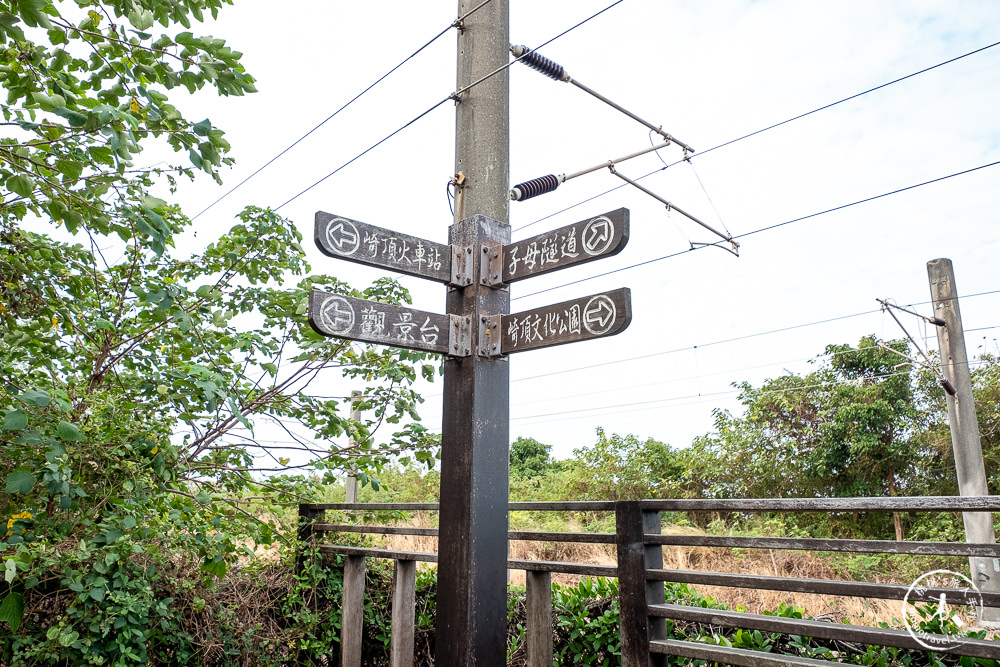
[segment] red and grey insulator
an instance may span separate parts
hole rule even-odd
[[[562,181],[561,178],[551,174],[542,177],[536,178],[514,186],[511,190],[510,194],[510,198],[515,201],[522,201],[547,193],[554,191]]]
[[[532,51],[525,46],[512,46],[511,51],[516,58],[522,63],[557,81],[569,81],[570,77],[562,66],[536,52]]]

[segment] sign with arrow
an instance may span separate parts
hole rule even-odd
[[[366,265],[446,283],[451,281],[452,261],[451,246],[438,243],[324,212],[317,212],[315,216],[315,241],[320,250],[328,256]]]
[[[502,282],[506,284],[576,265],[612,256],[618,253],[626,246],[629,236],[629,210],[622,208],[617,210],[545,233],[520,242],[503,245],[501,262]]]
[[[572,300],[519,313],[500,316],[500,350],[502,354],[507,354],[592,339],[616,335],[627,328],[631,320],[630,290],[626,287],[616,290]]]
[[[326,336],[458,356],[469,355],[469,341],[463,337],[463,333],[471,331],[471,325],[461,318],[422,311],[410,308],[312,290],[309,295],[308,317],[311,327],[320,334]]]

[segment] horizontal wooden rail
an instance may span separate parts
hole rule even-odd
[[[301,509],[314,511],[323,510],[360,511],[435,511],[439,509],[439,503],[322,503],[318,504],[304,504],[300,505]]]
[[[900,600],[907,598],[915,601],[938,602],[943,593],[949,603],[964,605],[968,602],[967,596],[958,589],[924,587],[922,595],[915,591],[908,595],[909,587],[904,585],[834,580],[793,578],[705,571],[650,569],[646,573],[647,580],[781,591],[802,593]],[[1000,607],[1000,593],[981,593],[984,605],[994,607]]]
[[[616,537],[614,533],[579,533],[524,531],[510,531],[508,535],[510,540],[577,543],[616,544]]]
[[[419,528],[376,526],[344,524],[313,523],[308,525],[313,532],[341,532],[354,533],[435,537],[439,536],[439,530],[434,528]],[[508,536],[509,540],[584,543],[615,544],[615,533],[580,533],[524,531],[509,531]]]
[[[961,497],[943,496],[919,496],[915,497],[827,498],[743,499],[653,499],[640,501],[644,511],[729,511],[746,513],[764,511],[813,512],[892,511],[1000,511],[1000,496]]]
[[[613,578],[618,576],[618,568],[614,566],[607,566],[577,563],[515,559],[509,559],[507,568],[515,570],[540,571],[587,576],[596,576]]]
[[[907,631],[773,616],[668,604],[650,605],[649,612],[653,616],[709,625],[797,635],[816,638],[858,642],[864,645],[888,646],[923,651],[927,650]],[[995,659],[1000,652],[1000,643],[989,640],[962,639],[960,645],[947,650],[945,646],[957,643],[955,638],[941,635],[928,635],[929,639],[925,643],[936,646],[938,638],[941,648],[936,652],[957,655]]]
[[[339,524],[315,523],[311,525],[311,530],[315,532],[333,532],[356,533],[434,537],[438,536],[438,529],[432,528],[421,528],[399,527],[359,525],[349,524],[345,525]]]
[[[924,555],[931,556],[975,556],[995,558],[1000,557],[1000,544],[971,544],[967,543],[873,540],[791,538],[667,535],[645,535],[646,544],[713,547],[823,551]]]
[[[613,512],[615,508],[615,501],[557,501],[555,502],[510,502],[508,506],[510,511],[559,511],[588,512]],[[378,511],[437,511],[440,503],[314,503],[299,505],[304,510]]]
[[[320,552],[346,555],[351,556],[360,556],[384,559],[421,561],[422,562],[438,562],[438,554],[427,552],[413,552],[389,550],[372,548],[352,547],[336,545],[321,545],[316,546]]]
[[[655,640],[650,642],[650,652],[656,654],[686,657],[742,667],[830,667],[835,664],[829,661],[761,652],[700,643],[674,640]]]

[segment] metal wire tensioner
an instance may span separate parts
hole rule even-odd
[[[696,152],[693,148],[662,130],[662,126],[656,126],[624,108],[574,79],[568,74],[563,66],[522,45],[511,45],[510,49],[513,55],[521,62],[552,79],[570,83],[640,123],[661,136],[669,143],[675,143],[683,148],[687,152],[691,153]]]

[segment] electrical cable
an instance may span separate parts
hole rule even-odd
[[[1000,161],[993,162],[923,182],[814,213],[733,236],[733,239],[740,239],[833,212],[924,186],[998,165]],[[679,256],[711,246],[716,246],[722,241],[712,244],[695,246],[687,249],[598,274],[512,298],[511,302],[517,300],[595,279]]]
[[[678,353],[692,350],[696,347],[707,347],[770,335],[851,318],[880,313],[881,308],[867,311],[846,315],[750,334],[670,350],[603,362],[596,364],[549,372],[532,376],[512,379],[511,383],[526,381],[583,370],[587,370],[622,363]],[[1000,289],[959,296],[958,300],[975,298],[989,295],[1000,294]],[[931,304],[930,300],[911,305],[917,306]]]
[[[340,113],[428,47],[470,15],[484,6],[492,0],[485,0],[480,5],[456,20],[379,78],[287,147],[191,218],[194,221],[272,164],[305,139]]]
[[[272,210],[279,210],[359,159],[442,105],[449,101],[454,100],[458,101],[459,96],[484,82],[499,73],[507,69],[520,59],[515,59],[500,67],[469,85],[452,93],[422,113],[348,161]],[[614,7],[625,0],[616,0],[615,2],[546,41],[539,48],[544,47]]]
[[[698,153],[699,157],[721,148],[754,136],[848,101],[927,72],[970,56],[1000,45],[1000,41],[988,45],[888,82],[788,119],[715,146]],[[512,231],[519,231],[593,200],[625,187],[624,183],[610,189],[539,219],[516,228]],[[680,163],[680,160],[653,171],[635,179],[640,180]]]

